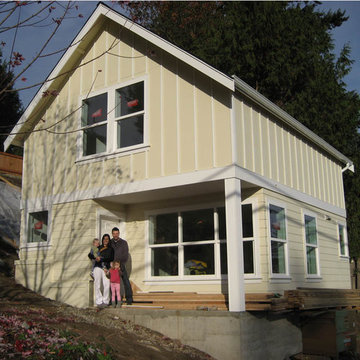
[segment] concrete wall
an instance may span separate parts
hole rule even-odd
[[[219,360],[272,360],[281,360],[302,351],[302,337],[301,330],[296,324],[296,319],[289,319],[284,316],[271,316],[264,313],[254,315],[248,312],[240,313],[214,312],[188,311],[163,310],[159,311],[143,309],[123,309],[119,311],[114,309],[113,313],[125,320],[130,320],[137,324],[150,328],[174,339],[178,339],[183,343],[199,349],[209,354]]]

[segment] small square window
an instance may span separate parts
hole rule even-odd
[[[41,242],[45,242],[47,241],[48,221],[48,211],[43,211],[39,212],[29,213],[28,230],[28,236],[27,241],[28,243]]]

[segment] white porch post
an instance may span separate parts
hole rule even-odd
[[[225,179],[225,197],[226,219],[227,249],[228,282],[229,311],[236,312],[245,310],[244,270],[242,238],[242,221],[241,198],[241,181],[236,178]]]

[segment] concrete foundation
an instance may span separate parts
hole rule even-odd
[[[254,315],[247,312],[236,313],[226,312],[209,312],[194,311],[134,309],[128,309],[115,310],[117,315],[124,319],[157,331],[173,339],[179,339],[182,343],[192,346],[209,354],[219,360],[235,360],[244,359],[248,360],[267,359],[282,360],[302,351],[302,337],[301,330],[297,325],[297,319],[283,316],[269,316],[264,313]]]

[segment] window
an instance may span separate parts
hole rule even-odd
[[[164,214],[154,215],[149,218],[150,229],[149,244],[151,255],[151,276],[176,276],[178,277],[214,275],[220,272],[220,268],[217,272],[215,254],[220,252],[223,259],[224,248],[217,250],[226,241],[225,237],[225,212],[223,207],[219,208],[202,209]]]
[[[27,233],[28,233],[27,241],[28,243],[32,243],[47,242],[48,238],[48,211],[43,211],[39,212],[29,213],[28,225],[28,229]]]
[[[253,223],[253,208],[252,204],[242,204],[242,220],[243,242],[243,252],[244,270],[244,274],[255,274],[255,250],[254,252],[255,241]],[[221,252],[222,256],[221,259],[222,273],[227,275],[227,264],[226,241],[222,244]],[[225,222],[225,208],[224,210],[224,224]]]
[[[270,216],[270,227],[271,249],[271,268],[273,274],[287,274],[286,254],[287,250],[286,228],[285,213],[285,209],[281,207],[270,204],[269,208]]]
[[[315,217],[310,216],[305,214],[304,218],[305,230],[306,253],[307,275],[318,275],[318,251],[317,234],[316,221]]]
[[[144,129],[145,109],[145,101],[144,80],[118,88],[112,88],[107,92],[82,100],[81,130],[82,128],[82,156],[87,156],[118,151],[127,150],[144,143],[145,135]]]
[[[82,121],[83,135],[83,154],[84,156],[101,153],[106,151],[107,139],[107,93],[89,98],[83,101],[81,123]]]
[[[348,256],[348,251],[347,246],[346,235],[345,226],[341,224],[338,224],[338,231],[339,245],[340,255],[343,256]]]
[[[176,276],[181,277],[191,275],[212,275],[227,274],[226,218],[225,207],[216,207],[218,208],[203,209],[162,214],[150,216],[150,230],[149,243],[151,255],[151,276]],[[252,274],[256,273],[254,253],[255,241],[253,223],[253,204],[243,204],[242,211],[243,245],[244,267],[245,274]],[[220,269],[216,271],[217,256],[220,256]]]
[[[117,125],[117,147],[122,148],[143,143],[144,117],[144,82],[140,82],[116,90],[116,108],[115,113]]]

